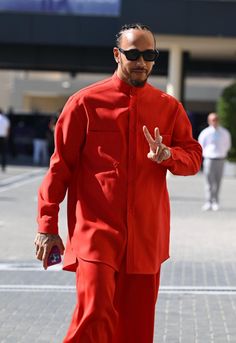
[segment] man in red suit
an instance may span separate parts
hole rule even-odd
[[[57,122],[55,133],[55,151],[51,158],[50,166],[39,190],[38,233],[35,240],[37,258],[42,261],[46,270],[49,251],[56,244],[63,255],[64,248],[57,226],[59,206],[68,190],[68,237],[64,259],[64,270],[76,271],[77,303],[64,343],[153,343],[155,305],[158,292],[161,263],[169,258],[170,207],[166,181],[167,170],[177,175],[192,175],[198,172],[201,164],[201,146],[192,138],[192,130],[187,116],[180,102],[146,82],[158,55],[154,35],[147,26],[138,24],[123,26],[117,37],[117,44],[114,50],[114,57],[117,63],[117,69],[113,76],[79,91],[68,100]]]

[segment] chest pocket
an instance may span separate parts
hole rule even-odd
[[[118,166],[120,162],[121,158],[121,136],[119,131],[89,131],[87,137],[86,142],[83,153],[84,160],[91,170],[95,173],[114,171],[118,173]]]

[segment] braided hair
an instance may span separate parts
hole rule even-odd
[[[155,46],[156,46],[156,42],[155,37],[149,26],[144,24],[138,23],[134,23],[132,24],[126,24],[122,26],[120,30],[116,35],[116,46],[119,47],[120,47],[120,43],[122,35],[124,32],[129,30],[132,29],[142,30],[149,31],[153,36]]]

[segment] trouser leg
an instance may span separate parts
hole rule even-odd
[[[118,324],[114,338],[113,343],[153,343],[154,328],[155,312],[155,308],[159,286],[160,272],[154,275],[150,274],[145,275],[133,274],[127,274],[122,271],[118,277],[118,281],[116,297],[116,304],[119,315]]]
[[[95,263],[79,260],[79,262],[76,274],[77,298],[78,296],[77,303],[68,332],[63,342],[66,343],[111,343],[114,332],[117,322],[117,312],[114,306],[115,282],[115,270],[108,266],[102,263]]]
[[[41,144],[42,146],[42,162],[44,165],[48,163],[48,158],[49,160],[48,153],[48,144],[46,140],[42,140]]]
[[[4,138],[0,137],[0,152],[1,164],[2,170],[3,168],[3,139]]]
[[[213,160],[208,159],[204,159],[203,166],[203,170],[205,177],[205,198],[207,202],[212,202],[213,198],[214,186],[214,175]]]
[[[153,275],[148,275],[126,274],[124,265],[119,273],[115,272],[112,268],[104,264],[88,262],[80,260],[77,270],[77,292],[78,300],[67,335],[62,343],[153,343],[155,307],[158,291],[160,273]]]
[[[219,195],[220,187],[222,179],[224,166],[224,160],[219,160],[215,161],[215,169],[214,167],[215,175],[215,187],[213,196],[213,200],[217,202],[218,204],[219,200]]]
[[[3,137],[1,137],[0,140],[0,155],[2,155],[2,159],[1,163],[2,167],[2,170],[5,170],[7,163],[7,138]]]
[[[48,163],[48,145],[46,140],[44,139],[35,139],[34,142],[34,151],[33,160],[35,164],[39,164],[41,163],[44,165]]]
[[[1,166],[2,170],[5,170],[6,166],[7,149],[7,142],[6,138],[2,137],[0,137],[0,148],[1,162]]]
[[[33,142],[33,163],[35,164],[39,164],[40,162],[40,143],[39,139],[34,139]]]

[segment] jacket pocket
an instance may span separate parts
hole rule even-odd
[[[119,131],[89,131],[87,137],[86,142],[83,153],[84,158],[89,167],[93,170],[95,174],[103,172],[114,171],[118,176],[118,168],[121,158],[121,136]]]

